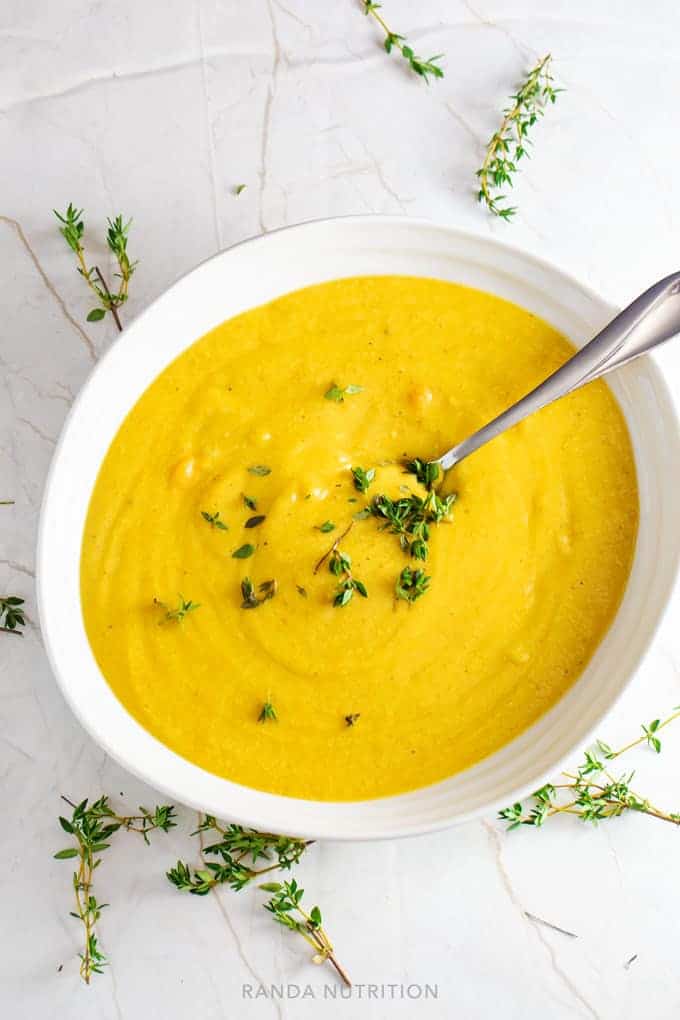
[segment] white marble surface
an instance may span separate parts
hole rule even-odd
[[[446,78],[428,88],[381,51],[379,34],[354,1],[133,0],[5,0],[0,9],[0,303],[0,498],[14,498],[17,506],[0,509],[0,588],[24,595],[32,622],[23,641],[0,635],[0,1014],[14,1020],[93,1018],[100,1020],[321,1016],[466,1018],[672,1018],[680,1010],[678,830],[649,818],[629,817],[592,830],[565,817],[542,831],[506,835],[491,818],[440,835],[387,845],[315,846],[300,872],[311,894],[322,905],[340,957],[358,983],[438,984],[439,997],[416,1006],[404,1001],[243,1000],[243,983],[308,982],[320,997],[325,979],[293,937],[273,928],[255,891],[191,899],[177,895],[162,874],[172,860],[187,853],[191,812],[181,811],[183,828],[145,848],[123,836],[98,873],[101,898],[111,901],[99,933],[113,965],[88,989],[77,978],[78,927],[70,918],[69,866],[50,859],[63,840],[55,823],[61,791],[79,797],[105,791],[131,805],[156,799],[105,756],[81,730],[56,689],[41,646],[33,589],[34,543],[41,491],[56,437],[74,395],[113,336],[112,325],[85,325],[89,300],[51,219],[51,209],[73,200],[84,205],[92,229],[118,210],[136,218],[130,249],[142,260],[125,315],[128,320],[182,272],[222,247],[247,236],[311,217],[368,211],[423,216],[509,239],[559,264],[616,301],[624,301],[658,276],[677,268],[680,139],[676,130],[680,14],[673,0],[555,1],[549,5],[523,0],[384,0],[384,13],[426,53],[445,52]],[[549,49],[566,92],[536,132],[536,150],[515,190],[521,212],[512,226],[489,220],[473,200],[473,173],[504,98],[529,62]],[[612,743],[636,732],[638,724],[680,702],[678,603],[632,687],[603,730]],[[680,809],[680,733],[670,732],[660,759],[643,750],[633,755],[641,786],[668,808]],[[669,381],[680,399],[680,359],[670,350],[663,359]],[[579,935],[571,939],[527,919],[527,910]]]

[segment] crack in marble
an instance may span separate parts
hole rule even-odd
[[[202,8],[202,0],[196,0],[197,31],[199,47],[202,88],[204,100],[205,122],[209,162],[215,235],[218,251],[222,250],[224,246],[222,239],[218,206],[217,163],[215,149],[213,125],[210,116],[210,106],[207,76],[206,54],[203,29]]]
[[[284,14],[288,16],[311,33],[313,32],[312,26],[297,15],[297,14],[286,7],[278,0],[274,0],[276,7]]]
[[[0,734],[0,741],[18,754],[30,761],[35,761],[35,757],[5,736],[4,734]]]
[[[113,967],[109,959],[107,968],[111,979],[111,988],[112,996],[111,996],[118,1020],[124,1020],[123,1015],[118,996],[117,981]]]
[[[68,97],[90,89],[106,83],[115,83],[131,81],[142,79],[154,74],[161,74],[172,73],[194,67],[199,63],[198,59],[194,58],[188,60],[119,73],[113,72],[108,74],[94,75],[50,93],[37,93],[12,102],[0,108],[0,114],[7,114],[30,104]]]
[[[472,6],[468,0],[460,0],[465,8],[476,20],[479,24],[493,29],[499,32],[507,38],[522,60],[526,60],[528,53],[537,58],[537,52],[531,47],[515,38],[510,31],[498,22],[486,17]]]
[[[548,939],[544,935],[542,931],[527,918],[525,909],[515,891],[511,880],[502,858],[502,845],[498,831],[488,820],[481,822],[488,834],[490,843],[494,851],[496,867],[503,886],[514,907],[518,910],[524,924],[528,926],[535,935],[548,954],[552,969],[565,988],[595,1020],[601,1020],[600,1016],[559,964],[556,953]]]
[[[481,152],[484,146],[481,133],[474,129],[470,124],[453,106],[450,102],[444,102],[444,107],[455,121],[461,126],[478,146]]]
[[[582,92],[620,131],[639,160],[639,165],[646,169],[656,186],[656,193],[663,203],[669,227],[674,230],[675,222],[674,207],[668,200],[668,192],[659,169],[646,155],[646,149],[637,144],[637,139],[620,118],[604,104],[598,95],[583,85],[560,74],[560,79],[568,88],[570,92]]]
[[[387,180],[381,165],[363,140],[357,135],[357,139],[369,161],[369,166],[360,170],[349,166],[345,173],[340,169],[330,177],[352,176],[359,172],[372,171],[377,178],[382,188],[396,203],[403,213],[407,212],[406,205],[414,202],[416,198],[402,198]],[[342,154],[351,165],[353,161],[342,142],[338,141],[338,145]]]
[[[268,182],[268,170],[270,135],[272,123],[272,109],[278,74],[281,62],[281,51],[273,8],[272,0],[266,0],[271,24],[271,32],[274,56],[270,81],[267,87],[267,93],[263,113],[263,122],[261,144],[259,177],[260,181],[259,192],[258,222],[261,233],[266,233],[269,228],[265,225],[263,208],[265,193]]]
[[[218,888],[214,885],[211,891],[214,896],[218,909],[234,941],[238,955],[248,972],[258,985],[265,986],[266,983],[261,975],[256,971],[246,955],[241,942],[231,921],[226,908],[221,899]],[[283,1020],[283,1013],[282,1008],[278,1000],[272,999],[272,1003],[276,1010],[276,1014],[279,1020]],[[204,860],[204,831],[198,831],[201,856]],[[198,824],[201,825],[201,813],[197,812]]]
[[[18,221],[10,217],[0,214],[0,221],[10,226],[16,233],[44,284],[56,301],[65,317],[78,332],[92,362],[96,364],[97,358],[95,347],[86,332],[70,313],[65,302],[48,277]]]
[[[24,425],[42,440],[53,446],[56,446],[56,440],[44,432],[34,423],[27,419],[21,416],[17,416],[16,421]]]
[[[5,566],[14,571],[24,574],[29,577],[35,579],[35,572],[27,567],[14,560],[0,558],[0,565]]]

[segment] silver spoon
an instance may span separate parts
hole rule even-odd
[[[676,335],[680,330],[680,272],[669,275],[655,284],[637,298],[588,343],[549,377],[516,403],[473,434],[432,461],[446,471],[482,446],[536,411],[591,381],[639,356]]]

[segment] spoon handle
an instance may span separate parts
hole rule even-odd
[[[669,275],[655,284],[637,298],[587,344],[542,383],[501,414],[472,435],[446,452],[435,461],[443,470],[447,470],[497,436],[539,409],[633,359],[680,333],[680,272]]]

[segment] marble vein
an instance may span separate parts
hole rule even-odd
[[[515,891],[509,874],[504,863],[502,853],[502,845],[499,832],[491,822],[483,821],[483,825],[489,837],[489,841],[494,851],[496,866],[503,885],[512,903],[519,912],[524,924],[528,925],[546,951],[553,971],[561,983],[568,992],[583,1008],[585,1012],[596,1020],[601,1020],[600,1016],[568,975],[559,964],[555,950],[549,940],[538,926],[528,919],[527,913]]]
[[[211,891],[217,906],[218,910],[230,933],[240,959],[249,973],[258,985],[266,985],[266,981],[255,969],[245,953],[242,943],[231,921],[226,907],[222,901],[219,889],[214,885]],[[279,1019],[282,1020],[282,1008],[278,999],[272,999],[272,1004]],[[203,859],[204,847],[204,831],[199,831],[200,852]],[[199,826],[201,822],[201,814],[199,812],[196,819]]]
[[[212,202],[216,245],[219,252],[224,246],[222,239],[218,207],[217,168],[213,128],[210,112],[205,45],[203,27],[202,0],[196,0],[197,37],[199,46],[202,89],[204,101],[204,109],[206,136],[209,161]]]
[[[274,55],[270,79],[267,88],[262,120],[261,144],[260,153],[258,221],[261,233],[266,233],[268,229],[264,217],[264,203],[268,180],[268,164],[269,158],[270,136],[272,125],[272,110],[281,60],[281,50],[273,7],[272,0],[267,0],[267,6],[271,28],[271,35]]]
[[[15,232],[18,238],[28,255],[46,288],[56,301],[64,316],[77,332],[87,352],[90,359],[94,364],[97,360],[97,355],[93,344],[86,332],[70,313],[65,302],[48,277],[19,222],[15,219],[0,214],[0,221],[11,227]]]

